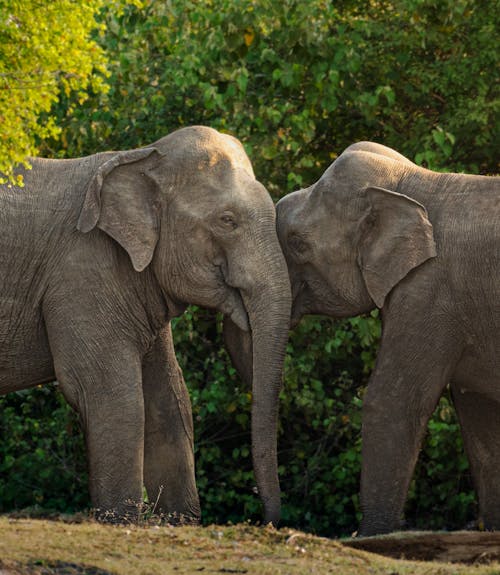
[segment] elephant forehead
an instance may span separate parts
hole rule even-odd
[[[240,168],[247,172],[254,177],[254,172],[250,161],[241,143],[237,139],[232,137],[232,136],[220,134],[222,141],[220,147],[217,147],[217,151],[230,160],[231,165],[235,168]]]
[[[198,171],[207,173],[207,175],[212,174],[217,178],[226,180],[227,179],[236,182],[241,178],[241,173],[246,174],[246,180],[250,177],[253,181],[255,178],[252,166],[243,149],[239,151],[224,147],[218,148],[209,148],[203,149],[201,154],[195,160]]]
[[[226,134],[221,133],[214,129],[203,126],[194,126],[181,129],[158,141],[155,145],[165,157],[173,158],[178,165],[190,166],[200,171],[210,170],[219,167],[223,169],[232,168],[239,168],[243,169],[252,176],[254,176],[252,165],[241,143],[238,139]]]
[[[301,213],[304,209],[304,207],[310,192],[310,188],[298,190],[290,193],[281,198],[276,205],[276,209],[278,220],[281,226],[285,227],[293,221],[295,221],[299,218]]]
[[[255,213],[271,215],[274,220],[274,205],[270,196],[264,186],[242,169],[233,169],[231,170],[224,170],[219,173],[203,174],[199,177],[185,182],[176,193],[174,202],[179,208],[192,214],[205,215],[212,211],[231,210],[241,215]]]
[[[323,220],[325,218],[329,219],[332,223],[341,221],[345,223],[358,221],[367,205],[364,195],[364,190],[368,185],[368,179],[366,185],[364,179],[361,179],[361,183],[357,182],[353,185],[352,178],[337,178],[325,173],[319,181],[312,187],[311,192],[307,199],[307,211],[312,217]]]

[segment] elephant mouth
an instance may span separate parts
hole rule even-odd
[[[164,295],[168,310],[168,315],[169,319],[181,316],[185,311],[189,304],[180,301],[169,295]]]
[[[307,294],[309,289],[306,280],[301,280],[296,282],[292,286],[292,305],[291,312],[290,329],[295,328],[298,324],[303,316],[308,313],[305,305],[307,298]]]
[[[248,314],[241,294],[239,289],[228,282],[227,277],[227,262],[220,262],[215,266],[217,270],[218,282],[221,287],[224,294],[222,301],[217,307],[219,311],[232,320],[234,324],[242,330],[246,332],[250,331],[250,324]]]
[[[229,288],[229,298],[225,301],[221,307],[221,311],[226,315],[242,330],[246,332],[250,331],[250,324],[247,312],[240,293],[236,288]]]

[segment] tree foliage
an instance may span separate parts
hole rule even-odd
[[[182,126],[202,123],[234,134],[244,142],[258,177],[276,198],[297,187],[313,183],[344,148],[357,140],[378,140],[432,169],[489,173],[497,171],[499,100],[495,73],[498,57],[498,0],[485,3],[478,0],[281,0],[171,0],[144,2],[142,8],[128,6],[119,15],[112,8],[101,14],[101,30],[94,39],[108,59],[108,91],[91,87],[89,99],[81,103],[76,90],[61,90],[58,101],[48,113],[62,130],[59,140],[45,139],[42,152],[58,158],[145,145]],[[359,515],[360,411],[365,386],[374,361],[380,329],[377,314],[336,322],[323,318],[308,318],[295,329],[289,341],[280,419],[279,456],[285,523],[326,534],[348,534],[355,529]],[[208,311],[192,308],[175,323],[176,348],[191,394],[195,422],[197,474],[205,522],[259,518],[259,501],[255,495],[250,453],[250,391],[243,387],[223,350],[219,321]],[[460,527],[474,516],[475,504],[457,423],[449,397],[443,397],[435,412],[410,491],[407,515],[410,525],[421,527]],[[14,498],[12,485],[19,485],[40,462],[16,455],[15,441],[6,443],[0,477],[5,509],[30,504],[30,496]],[[48,397],[38,390],[0,398],[4,432],[22,425],[11,405],[30,405]],[[68,509],[84,504],[75,496],[74,483],[60,475],[61,455],[54,452],[44,460],[58,490],[64,490]],[[28,419],[22,441],[37,453],[38,446],[49,455],[44,436]],[[58,411],[58,429],[49,429],[48,436],[65,437],[65,426],[73,421],[68,408],[64,415]],[[48,487],[42,487],[41,504],[65,508]],[[53,414],[38,407],[40,426]],[[53,393],[53,410],[62,405]]]
[[[67,120],[68,149],[60,152],[74,154],[112,147],[130,147],[151,141],[180,126],[190,124],[208,124],[235,134],[244,141],[260,178],[276,197],[319,176],[333,158],[352,142],[363,139],[380,141],[432,168],[488,172],[498,169],[494,135],[498,132],[499,100],[494,79],[498,45],[494,42],[498,0],[486,4],[469,0],[415,0],[327,2],[323,0],[274,2],[246,0],[195,1],[173,0],[167,3],[150,2],[144,10],[129,8],[119,20],[108,13],[105,46],[111,62],[110,91],[90,102]]]
[[[90,88],[97,93],[103,93],[107,88],[104,50],[91,32],[104,33],[104,24],[97,24],[96,17],[101,9],[110,4],[101,0],[89,0],[85,2],[75,2],[71,0],[52,0],[48,3],[35,0],[0,0],[0,172],[13,179],[13,166],[21,162],[26,163],[28,156],[37,153],[37,140],[58,136],[59,130],[50,113],[51,108],[58,100],[61,93],[72,97],[72,103],[67,109],[68,113],[86,99],[86,91]],[[112,3],[110,12],[120,13],[123,1],[119,0]]]

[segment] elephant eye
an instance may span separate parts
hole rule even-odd
[[[221,216],[220,221],[226,226],[232,229],[236,229],[238,226],[232,215],[225,214]]]
[[[306,242],[300,237],[295,234],[288,237],[288,245],[291,250],[297,254],[301,254],[305,252],[307,248]]]

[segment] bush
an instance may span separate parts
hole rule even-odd
[[[60,141],[51,144],[57,155],[65,157],[148,144],[183,125],[204,124],[232,133],[244,141],[258,176],[276,199],[290,190],[312,183],[344,148],[358,140],[374,140],[390,146],[431,169],[491,173],[498,169],[496,138],[499,130],[500,102],[492,74],[497,62],[494,27],[498,3],[473,0],[403,0],[328,2],[322,0],[271,2],[264,0],[219,0],[216,11],[208,1],[173,0],[149,3],[143,10],[128,6],[118,18],[112,9],[102,16],[108,33],[100,39],[109,62],[109,92],[92,96],[84,105],[63,97],[56,111],[63,133]]]
[[[288,345],[285,382],[282,394],[279,438],[279,473],[284,494],[283,523],[323,532],[355,527],[359,457],[360,399],[351,375],[347,373],[348,366],[362,379],[366,378],[360,357],[363,337],[365,349],[373,342],[369,335],[358,326],[364,322],[353,320],[335,328],[328,320],[315,318],[303,323],[294,333]],[[243,389],[222,348],[220,337],[213,338],[209,344],[211,351],[205,363],[206,370],[198,388],[190,361],[194,343],[181,338],[191,331],[192,315],[180,319],[176,327],[176,348],[192,393],[197,441],[196,454],[198,482],[205,522],[247,519],[260,520],[260,502],[253,491],[254,485],[250,448],[250,416],[251,396],[248,389]],[[371,329],[377,333],[378,323],[372,318],[367,321]],[[358,361],[351,360],[351,352],[359,352]],[[305,341],[311,341],[307,353],[303,352]],[[208,312],[197,310],[198,320]],[[333,368],[328,355],[337,358]]]
[[[406,513],[407,524],[412,528],[441,530],[463,528],[477,518],[478,507],[467,460],[465,456],[458,422],[448,392],[441,399],[429,424],[427,436],[416,467],[415,477],[410,487]]]
[[[76,416],[54,384],[16,392],[0,397],[0,512],[37,506],[46,510],[55,510],[63,512],[73,512],[89,506],[84,442]]]

